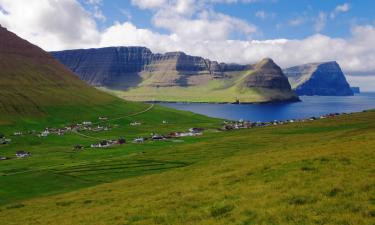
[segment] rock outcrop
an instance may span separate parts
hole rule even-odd
[[[217,85],[215,90],[222,89],[231,89],[232,95],[236,95],[240,88],[243,94],[245,88],[254,90],[260,96],[262,91],[271,90],[261,101],[266,101],[274,99],[279,100],[296,100],[296,96],[291,89],[287,79],[280,68],[270,59],[264,59],[260,63],[252,65],[244,65],[220,63],[196,56],[191,56],[181,52],[170,52],[163,54],[154,54],[149,49],[142,47],[110,47],[108,48],[70,50],[50,53],[57,59],[68,67],[82,79],[92,85],[105,87],[111,89],[126,91],[129,89],[135,89],[140,87],[159,88],[167,88],[176,87],[180,88],[199,87],[206,90]],[[278,96],[273,96],[274,92]],[[156,96],[151,96],[149,98],[153,98]],[[232,96],[233,99],[237,97]]]
[[[315,63],[306,64],[285,69],[283,71],[288,78],[291,85],[293,89],[299,95],[306,95],[310,96],[314,95],[327,96],[350,96],[354,94],[350,87],[338,63],[334,61],[331,62]]]

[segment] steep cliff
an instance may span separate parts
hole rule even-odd
[[[249,102],[286,101],[297,99],[281,69],[270,59],[266,59],[255,65],[245,65],[220,63],[196,56],[191,56],[181,52],[171,52],[163,54],[153,54],[149,49],[142,47],[110,47],[110,48],[78,50],[72,50],[57,52],[51,52],[53,56],[67,66],[82,79],[93,85],[113,90],[121,91],[121,96],[133,100],[145,101],[149,100],[170,101],[221,102],[232,102],[236,101]]]
[[[306,64],[285,69],[284,72],[292,86],[292,87],[298,95],[310,95],[333,96],[349,96],[354,94],[350,87],[338,63],[333,61],[334,62],[314,63]]]

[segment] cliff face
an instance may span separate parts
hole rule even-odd
[[[338,63],[336,62],[326,62],[324,63],[314,63],[297,66],[285,69],[284,72],[292,86],[292,87],[298,95],[310,95],[333,96],[350,96],[354,94],[350,87]]]
[[[286,100],[297,99],[281,69],[270,59],[266,59],[255,65],[245,65],[220,63],[196,56],[191,56],[181,52],[171,52],[163,54],[154,54],[149,49],[142,47],[109,47],[109,48],[77,50],[70,50],[58,52],[52,52],[53,56],[68,67],[82,79],[93,85],[105,87],[111,89],[126,91],[130,89],[144,88],[149,87],[143,92],[150,92],[154,93],[157,91],[149,88],[192,88],[208,90],[213,87],[216,90],[226,90],[232,94],[231,98],[235,99],[240,89],[244,93],[244,88],[251,89],[257,96],[261,96],[262,91],[270,90],[265,98],[260,97],[261,101],[267,101],[275,99],[280,100]],[[141,100],[153,100],[155,96],[149,95]],[[134,96],[145,95],[147,93],[135,93]],[[262,90],[255,91],[257,88]],[[190,100],[188,96],[186,101]]]
[[[153,54],[149,49],[142,47],[108,47],[110,48],[92,49],[85,49],[71,50],[56,52],[50,52],[53,56],[69,68],[83,80],[95,86],[118,87],[123,88],[135,86],[142,81],[142,76],[150,75],[154,76],[154,82],[150,83],[151,86],[185,86],[200,81],[204,82],[211,78],[224,76],[224,72],[241,71],[248,69],[249,66],[234,64],[225,64],[195,56],[189,56],[182,52],[171,52],[163,54]],[[195,75],[201,75],[201,79],[189,80],[189,77]]]

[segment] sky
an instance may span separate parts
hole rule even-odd
[[[0,24],[16,34],[48,51],[82,48],[94,48],[112,46],[146,46],[154,52],[183,51],[188,54],[200,56],[221,62],[254,63],[265,57],[270,57],[283,68],[311,62],[336,61],[340,64],[347,76],[348,81],[353,85],[360,86],[363,91],[375,91],[375,1],[371,0],[0,0]]]

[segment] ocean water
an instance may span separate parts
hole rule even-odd
[[[177,109],[190,111],[201,114],[213,117],[234,120],[244,119],[245,120],[266,122],[276,120],[299,119],[308,118],[314,116],[318,116],[330,113],[357,112],[369,109],[375,109],[375,93],[361,93],[354,96],[300,96],[301,102],[287,103],[248,104],[221,104],[199,103],[159,103],[161,105]]]

